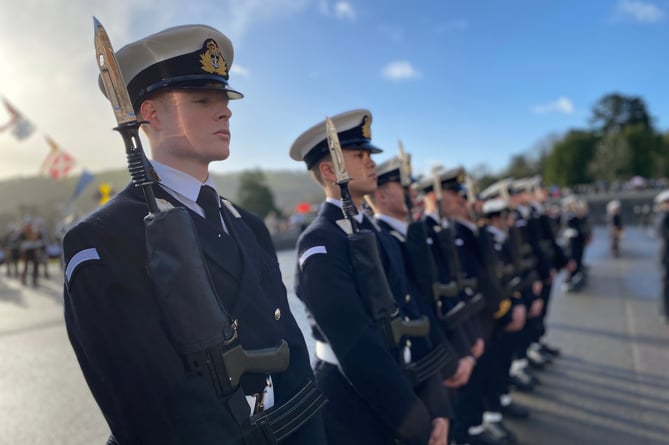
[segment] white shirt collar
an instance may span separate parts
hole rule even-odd
[[[496,241],[502,243],[506,240],[507,234],[502,230],[497,227],[492,225],[488,225],[487,230],[491,233],[492,233]]]
[[[151,162],[160,179],[160,185],[175,198],[194,211],[204,217],[204,213],[196,202],[198,196],[202,185],[207,185],[217,190],[210,174],[204,184],[197,179],[181,171],[154,160]]]
[[[526,219],[529,217],[530,211],[529,207],[528,207],[525,205],[520,205],[516,206],[516,208],[521,215]]]
[[[408,228],[408,224],[404,221],[398,219],[384,214],[378,213],[373,216],[377,219],[383,221],[390,225],[396,231],[405,236],[407,235]]]

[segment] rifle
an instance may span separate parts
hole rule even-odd
[[[209,275],[195,227],[187,210],[180,206],[163,211],[159,209],[153,191],[153,185],[160,180],[145,155],[138,132],[142,122],[137,121],[124,79],[108,36],[101,23],[94,17],[95,50],[102,83],[113,108],[118,126],[114,129],[120,133],[124,141],[129,170],[134,186],[142,188],[149,213],[144,219],[149,273],[159,296],[158,303],[165,319],[167,328],[178,352],[184,356],[189,368],[200,372],[220,398],[234,393],[238,394],[240,378],[244,373],[253,372],[271,373],[285,371],[289,365],[289,346],[283,339],[277,347],[247,351],[240,346],[237,331],[237,323],[219,301]]]
[[[427,317],[406,321],[400,315],[400,311],[392,295],[381,261],[376,237],[371,231],[358,228],[355,218],[357,211],[348,186],[350,179],[346,169],[336,129],[329,116],[326,120],[326,130],[329,150],[341,195],[342,207],[342,212],[346,222],[344,226],[347,234],[351,251],[354,278],[369,313],[385,340],[387,347],[391,350],[396,349],[400,344],[402,337],[426,337],[429,332],[429,321]]]
[[[442,300],[438,302],[438,317],[443,320],[449,328],[457,326],[461,324],[479,312],[485,304],[482,295],[476,291],[478,287],[478,283],[476,278],[465,278],[460,262],[459,254],[455,245],[452,226],[446,227],[439,226],[436,235],[439,248],[445,257],[445,265],[447,269],[447,274],[451,280],[447,285],[454,289],[455,296],[461,295],[467,288],[474,292],[473,296],[468,302],[460,301],[454,306],[444,313]],[[445,218],[442,207],[443,195],[441,185],[441,180],[437,169],[433,170],[433,189],[437,205],[438,217],[441,222]]]

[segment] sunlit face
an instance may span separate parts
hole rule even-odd
[[[230,139],[229,120],[231,116],[231,112],[228,106],[229,99],[224,91],[212,90],[180,90],[176,89],[160,96],[156,101],[161,149],[166,150],[171,158],[206,165],[214,161],[228,159]]]
[[[349,189],[353,195],[360,197],[374,192],[377,188],[377,176],[375,172],[376,163],[372,160],[370,150],[358,150],[344,149],[342,152],[346,168],[350,178]]]

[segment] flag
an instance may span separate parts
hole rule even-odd
[[[10,104],[7,100],[3,98],[3,102],[10,116],[10,120],[6,123],[0,126],[0,132],[6,131],[11,129],[15,138],[20,141],[29,137],[34,131],[34,126]]]
[[[52,178],[58,180],[66,176],[75,164],[74,158],[69,154],[63,150],[49,137],[45,136],[47,142],[51,148],[50,152],[42,163],[40,170],[40,174],[46,174]]]
[[[83,191],[96,177],[91,173],[88,170],[84,169],[81,174],[78,181],[73,193],[72,200],[74,201]]]

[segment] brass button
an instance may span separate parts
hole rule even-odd
[[[281,312],[279,308],[277,308],[274,313],[274,319],[278,321],[281,317]]]
[[[405,297],[405,302],[407,302],[407,303],[411,301],[411,298],[410,294],[406,294]]]

